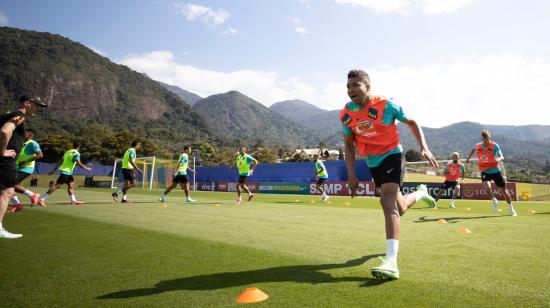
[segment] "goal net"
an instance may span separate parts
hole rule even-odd
[[[144,172],[142,173],[135,171],[134,172],[136,182],[136,186],[145,189],[152,189],[155,181],[154,179],[156,158],[154,157],[139,157],[135,159],[136,165]],[[124,179],[122,173],[121,167],[122,163],[122,159],[116,159],[114,163],[113,173],[112,178],[111,184],[111,188],[118,188],[124,186]]]

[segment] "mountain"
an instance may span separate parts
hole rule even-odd
[[[266,146],[279,145],[296,146],[303,147],[313,145],[317,145],[321,138],[319,133],[306,127],[292,121],[273,111],[256,101],[236,91],[232,91],[222,94],[213,95],[199,101],[193,106],[193,110],[202,115],[208,122],[212,128],[223,138],[234,138],[248,142],[258,142],[262,143]]]
[[[197,102],[203,98],[201,97],[196,94],[183,89],[176,86],[164,83],[159,81],[159,85],[160,84],[169,91],[175,94],[190,105],[192,106]]]
[[[328,132],[341,131],[341,124],[339,120],[339,110],[327,111],[307,102],[299,100],[289,100],[275,103],[269,107],[272,111],[276,112],[289,119],[302,125],[315,129],[321,129]]]
[[[214,138],[209,129],[205,120],[180,98],[154,81],[122,65],[115,64],[108,59],[97,54],[83,45],[58,35],[29,31],[6,27],[0,27],[0,44],[2,48],[0,55],[0,96],[1,108],[5,111],[14,108],[17,97],[23,93],[42,97],[51,107],[29,120],[29,125],[38,130],[42,134],[78,134],[85,125],[98,124],[104,125],[116,131],[127,130],[140,137],[157,140],[170,149],[175,142],[187,142]]]

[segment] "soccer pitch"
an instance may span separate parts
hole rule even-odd
[[[80,206],[70,206],[65,192],[61,190],[50,197],[46,208],[28,208],[16,213],[7,213],[4,223],[10,231],[25,234],[21,239],[0,241],[0,280],[0,307],[52,306],[71,307],[89,306],[169,306],[202,307],[237,306],[234,298],[247,287],[257,287],[270,296],[268,300],[256,305],[280,307],[328,307],[403,306],[407,307],[524,306],[550,307],[550,203],[534,202],[515,202],[519,217],[510,217],[504,202],[499,202],[503,212],[493,213],[487,201],[457,201],[457,209],[448,209],[448,201],[441,201],[436,211],[419,202],[402,219],[402,235],[399,254],[400,280],[386,282],[373,279],[368,269],[379,264],[377,256],[385,254],[384,219],[376,198],[331,197],[330,203],[320,203],[317,196],[257,194],[253,202],[234,206],[235,193],[203,192],[191,193],[196,203],[186,204],[181,191],[173,191],[164,205],[157,201],[161,191],[131,190],[128,198],[135,202],[125,205],[113,203],[109,190],[86,190],[80,187],[76,196],[87,204]],[[473,233],[465,235],[457,230],[467,227]],[[447,224],[438,224],[440,218],[446,219]]]

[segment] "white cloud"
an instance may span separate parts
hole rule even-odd
[[[308,10],[312,8],[312,0],[298,0],[301,2],[305,4],[306,8],[307,10],[308,8]]]
[[[378,15],[390,13],[410,14],[414,10],[421,9],[426,15],[450,14],[457,10],[470,4],[474,0],[334,0],[337,4],[363,7],[371,10]]]
[[[222,24],[230,17],[230,13],[221,9],[215,10],[210,7],[194,4],[189,3],[185,4],[179,3],[175,3],[174,7],[177,13],[185,16],[186,20],[191,21],[199,20],[205,23],[210,26],[216,26]]]
[[[86,46],[90,49],[96,53],[104,57],[106,57],[108,54],[105,52],[92,46]]]
[[[9,24],[9,19],[1,10],[0,12],[0,26],[8,26]]]
[[[236,35],[240,32],[238,30],[232,27],[226,27],[228,28],[221,33],[224,35]]]
[[[308,31],[307,30],[302,24],[302,20],[298,19],[300,18],[291,18],[291,21],[295,28],[295,31],[300,34],[303,35],[307,34]]]
[[[395,67],[389,66],[365,68],[371,77],[373,94],[392,97],[405,109],[406,113],[415,118],[424,126],[438,127],[462,121],[472,121],[488,124],[522,125],[527,124],[550,124],[550,105],[544,102],[547,96],[547,89],[550,82],[550,63],[542,59],[530,59],[510,54],[475,56],[458,60],[443,60],[427,66],[411,66]],[[349,99],[346,92],[346,77],[347,71],[343,71],[337,80],[324,84],[314,85],[306,78],[300,77],[284,78],[275,72],[242,69],[230,72],[223,72],[207,70],[176,62],[172,53],[168,51],[157,51],[145,54],[126,56],[119,62],[162,82],[172,84],[204,96],[236,90],[268,106],[279,101],[291,99],[301,99],[325,109],[340,109]]]
[[[306,28],[302,27],[296,27],[295,30],[297,33],[304,35],[308,33],[306,32],[308,32]]]

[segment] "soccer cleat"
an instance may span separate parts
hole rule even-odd
[[[394,280],[399,278],[399,272],[396,264],[392,261],[384,257],[379,257],[382,263],[380,266],[371,269],[371,273],[375,278],[379,279]]]
[[[321,197],[321,201],[327,201],[329,198],[329,196],[327,195],[322,195]]]
[[[247,201],[249,202],[254,198],[254,194],[250,194]]]
[[[431,196],[430,196],[428,192],[427,187],[425,184],[420,184],[422,185],[417,186],[417,191],[419,191],[421,192],[421,196],[419,200],[420,200],[427,204],[428,206],[428,208],[434,208],[436,207],[436,203],[435,199]]]
[[[492,201],[492,208],[493,212],[498,212],[499,210],[498,202],[496,198],[493,198]]]
[[[165,202],[166,200],[166,196],[165,195],[161,195],[159,199],[160,202]]]
[[[196,202],[196,200],[189,198],[187,198],[186,201],[187,202],[189,203]]]
[[[45,200],[41,199],[38,199],[37,204],[43,207],[47,207],[46,206]]]
[[[111,194],[114,201],[114,202],[118,202],[118,192],[114,192]]]
[[[454,202],[451,202],[450,204],[450,208],[454,209],[455,207],[455,206]]]
[[[120,204],[121,203],[129,203],[128,200],[123,200],[125,199],[121,200]]]
[[[21,204],[15,204],[10,208],[9,212],[13,213],[15,212],[23,209],[23,205]]]
[[[238,205],[241,205],[242,202],[241,199],[237,199],[236,203],[234,204]]]
[[[517,215],[517,213],[514,208],[512,204],[509,204],[508,207],[509,211],[511,215],[511,216],[516,217]]]
[[[15,234],[11,233],[6,230],[2,228],[1,230],[0,228],[0,239],[14,239],[19,238],[23,236],[22,234]]]
[[[40,196],[38,193],[34,193],[30,198],[31,202],[31,206],[32,206],[36,205]]]
[[[73,201],[72,200],[71,205],[77,205],[84,204],[84,202],[76,200],[77,201]]]

